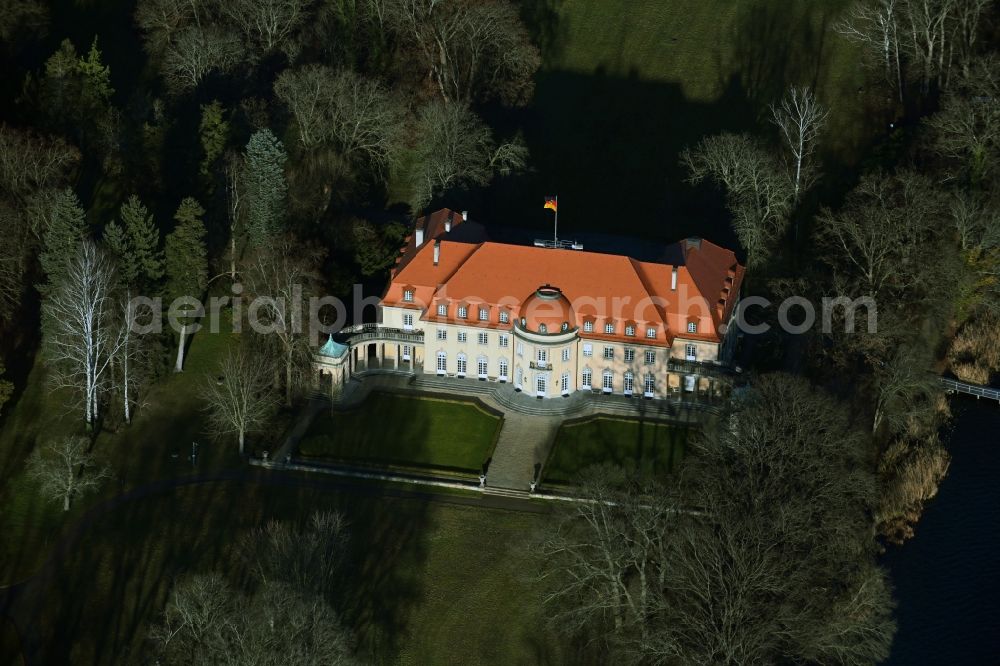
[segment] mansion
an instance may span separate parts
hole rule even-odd
[[[557,398],[580,390],[656,398],[720,392],[738,331],[732,324],[744,271],[733,252],[701,239],[690,238],[669,247],[657,261],[642,261],[620,254],[586,251],[576,244],[540,241],[530,245],[488,241],[482,226],[468,220],[467,214],[444,209],[420,218],[401,253],[379,305],[381,323],[357,328],[349,347],[329,341],[328,356],[349,356],[345,376],[373,357],[380,366],[447,377],[463,377],[510,384],[519,391],[541,398]]]

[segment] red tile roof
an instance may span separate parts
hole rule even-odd
[[[656,343],[669,345],[675,336],[712,341],[720,341],[719,325],[728,319],[734,307],[744,271],[732,252],[700,238],[681,241],[684,263],[678,266],[638,261],[624,256],[568,249],[558,249],[487,242],[465,243],[434,239],[443,233],[445,219],[452,214],[452,227],[462,216],[444,209],[424,218],[425,228],[424,244],[417,248],[411,240],[383,298],[383,304],[425,310],[424,320],[455,322],[458,303],[469,307],[467,325],[507,326],[520,316],[522,306],[542,284],[559,288],[572,305],[582,337],[622,341],[633,339],[625,334],[626,323],[635,325],[634,339],[652,343],[646,336],[646,328],[656,327]],[[491,309],[488,323],[478,320],[478,304],[486,304]],[[499,322],[499,308],[509,309],[510,319],[506,325]],[[583,321],[594,320],[594,332],[583,332]],[[448,315],[438,316],[437,305],[448,304]],[[671,290],[672,272],[677,269],[677,290]],[[413,302],[404,301],[404,291],[413,290]],[[614,334],[605,333],[605,323],[614,323]],[[697,333],[688,333],[688,322],[697,323]],[[438,248],[438,263],[434,262],[435,244]]]

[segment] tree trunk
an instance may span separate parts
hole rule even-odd
[[[292,408],[292,387],[293,365],[293,354],[290,348],[287,353],[286,364],[285,388],[286,390],[286,407]]]
[[[63,508],[64,512],[68,511],[70,507],[70,497],[71,493],[67,491],[64,495],[64,499]]]
[[[175,372],[180,372],[183,370],[184,352],[186,333],[186,324],[182,324],[175,365]]]
[[[245,450],[245,433],[243,429],[240,429],[238,434],[239,444],[239,451],[241,458],[244,454]]]

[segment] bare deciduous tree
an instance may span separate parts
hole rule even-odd
[[[275,355],[277,368],[284,368],[285,405],[291,407],[298,376],[310,362],[311,352],[301,310],[301,303],[312,295],[319,278],[318,268],[323,253],[315,247],[301,245],[288,235],[274,240],[269,247],[261,248],[249,262],[245,274],[248,294],[256,299],[247,312],[252,327],[276,343]]]
[[[194,89],[209,74],[214,71],[225,71],[237,63],[241,56],[242,48],[238,40],[232,35],[214,28],[192,25],[178,32],[177,36],[166,47],[162,63],[164,78],[174,92],[185,92]]]
[[[217,435],[237,434],[240,454],[244,453],[246,435],[264,428],[273,414],[276,401],[269,385],[272,368],[262,355],[241,347],[223,358],[219,366],[220,378],[207,377],[202,393],[212,429]]]
[[[455,104],[448,105],[433,101],[421,110],[418,122],[418,144],[416,148],[416,164],[413,170],[413,202],[417,208],[423,206],[434,196],[454,187],[487,184],[496,174],[505,175],[522,169],[527,161],[527,149],[519,137],[498,145],[492,136],[490,128],[468,108]]]
[[[297,529],[287,522],[271,521],[262,527],[254,529],[239,539],[238,550],[242,559],[259,580],[266,582],[284,581],[303,589],[310,589],[323,596],[333,594],[336,582],[335,577],[343,558],[347,533],[346,522],[342,514],[326,511],[318,511],[313,513],[304,529]]]
[[[946,213],[943,199],[928,179],[913,173],[904,172],[896,175],[876,174],[865,176],[856,188],[848,195],[842,208],[836,214],[826,209],[818,218],[818,240],[826,251],[823,257],[838,275],[843,275],[852,286],[851,291],[878,298],[888,289],[900,291],[910,288],[927,278],[927,264],[919,260],[928,247],[927,242]]]
[[[815,168],[810,158],[815,150],[817,141],[825,125],[828,113],[819,102],[809,87],[800,87],[792,86],[778,105],[771,104],[772,121],[779,129],[791,156],[794,188],[793,201],[798,203],[801,191],[808,188],[814,180]]]
[[[788,179],[784,177],[775,158],[749,135],[725,133],[703,139],[694,150],[684,149],[680,160],[688,170],[691,182],[697,183],[710,178],[724,187],[727,195],[727,206],[734,217],[733,224],[736,233],[747,255],[747,264],[757,268],[765,263],[774,244],[787,228],[793,192]]]
[[[99,465],[89,450],[90,444],[86,437],[65,437],[34,449],[27,463],[28,476],[40,484],[43,493],[54,500],[61,501],[64,511],[68,511],[74,498],[96,490],[110,475],[109,468]]]
[[[310,0],[232,0],[222,3],[222,11],[241,31],[247,42],[253,45],[253,49],[258,57],[280,50],[292,55],[298,50],[294,37],[298,30],[309,17]]]
[[[90,241],[84,241],[68,263],[65,274],[43,305],[45,333],[45,354],[51,379],[55,385],[72,389],[83,401],[87,428],[92,428],[98,414],[100,394],[106,383],[106,374],[122,343],[120,332],[112,325],[115,318],[115,302],[113,295],[115,280],[113,266],[101,250]]]
[[[218,574],[195,575],[177,583],[171,593],[162,623],[154,628],[150,635],[159,656],[166,664],[191,664],[195,666],[230,663],[245,666],[345,666],[355,663],[350,638],[332,609],[319,597],[282,583],[263,583],[253,595],[245,595],[234,589]]]
[[[301,146],[308,149],[324,142],[333,142],[341,155],[346,159],[360,158],[366,161],[374,172],[385,175],[393,165],[402,135],[405,118],[402,105],[386,88],[377,82],[360,76],[349,70],[336,71],[319,65],[308,65],[298,70],[287,70],[280,75],[275,84],[275,93],[289,108],[295,117]]]
[[[875,0],[857,2],[851,9],[845,18],[836,24],[835,29],[844,36],[865,46],[883,65],[885,82],[896,88],[900,101],[904,101],[903,76],[899,30],[901,0]]]
[[[530,92],[533,75],[540,62],[538,51],[532,44],[513,4],[502,0],[388,0],[384,5],[384,14],[389,25],[412,44],[445,102],[467,103],[477,98],[495,95],[509,103],[525,100]]]

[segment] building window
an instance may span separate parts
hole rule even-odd
[[[581,387],[584,389],[592,389],[592,372],[589,368],[585,368],[582,374],[582,378]]]
[[[498,336],[499,340],[499,345],[501,348],[505,348],[509,347],[509,336],[505,334],[501,334]]]
[[[488,336],[486,332],[479,332],[478,335],[478,344],[483,345],[488,344]]]
[[[402,360],[410,360],[411,352],[411,347],[408,345],[402,345]]]
[[[687,327],[688,333],[696,333],[697,331],[697,323],[695,322],[689,322]]]
[[[414,293],[412,289],[404,290],[403,296],[403,300],[407,302],[412,302],[414,299]]]
[[[592,344],[583,344],[583,356],[588,357],[593,356],[593,348]]]
[[[605,370],[603,374],[603,378],[602,387],[605,392],[611,392],[613,389],[613,375],[611,371]]]
[[[438,352],[437,357],[437,374],[443,374],[446,372],[446,368],[447,356],[445,352]]]
[[[457,314],[458,318],[462,318],[463,319],[467,318],[467,307],[463,306],[459,306],[458,309]]]
[[[649,339],[655,339],[656,337],[656,328],[654,327],[648,327],[646,330],[646,337]]]
[[[687,344],[685,347],[685,356],[686,360],[693,361],[697,360],[697,350],[696,345],[692,344]]]
[[[562,350],[562,361],[567,363],[570,359],[570,349],[567,347]]]
[[[645,361],[646,365],[655,363],[655,351],[651,350],[645,350]]]
[[[516,380],[515,384],[517,389],[520,389],[522,385],[523,375],[523,371],[521,367],[517,367],[516,372]]]
[[[569,329],[569,323],[564,321],[561,325],[561,331],[566,333]]]
[[[547,394],[546,377],[543,375],[538,375],[536,379],[536,395],[543,396]]]
[[[627,362],[633,362],[635,355],[635,350],[627,347],[624,351],[624,360]]]
[[[506,310],[501,310],[499,314],[499,322],[505,324],[509,322],[509,314]]]
[[[483,358],[478,358],[477,365],[478,375],[481,379],[487,377],[488,371],[488,363],[487,359]]]
[[[459,354],[457,357],[457,374],[460,376],[465,376],[467,369],[467,357],[463,354]]]
[[[562,393],[564,394],[569,392],[569,373],[563,373],[561,377],[560,384],[560,388]]]
[[[655,380],[654,375],[650,374],[646,374],[644,380],[644,393],[649,396],[652,397],[655,391]]]
[[[480,308],[478,317],[480,321],[488,321],[489,317],[489,310],[486,308]]]
[[[465,343],[467,340],[467,333],[463,331],[459,331],[458,334],[458,342],[461,343]]]
[[[634,325],[627,325],[625,329],[625,332],[626,336],[634,337],[636,332],[636,330]]]
[[[519,342],[518,341],[516,350],[518,356],[522,356],[523,358],[524,352],[524,348],[523,343]]]
[[[499,362],[499,379],[502,381],[508,381],[508,363],[506,359],[501,359]]]
[[[548,354],[546,349],[536,349],[536,357],[537,363],[539,367],[546,367],[547,365]]]
[[[443,304],[437,306],[437,312],[438,316],[443,316],[441,317],[447,316],[447,305]]]
[[[436,334],[437,341],[438,340],[447,340],[447,330],[445,329],[437,329]]]
[[[603,355],[604,359],[611,360],[614,358],[614,348],[605,346],[603,351]]]
[[[413,329],[413,323],[414,319],[412,314],[403,314],[403,323],[404,329]]]
[[[584,324],[584,331],[587,332],[593,332],[594,328],[594,322],[592,321],[585,321]]]
[[[694,392],[696,387],[696,383],[697,379],[695,375],[685,375],[684,390],[687,392]]]
[[[631,394],[633,391],[633,383],[634,385],[633,373],[629,371],[624,373],[623,382],[623,392],[626,394]]]
[[[614,334],[615,330],[615,326],[614,323],[607,323],[605,326],[605,333],[608,334]]]
[[[542,323],[540,324],[539,325],[539,333],[544,334],[548,333],[547,332],[547,328],[546,324]]]

